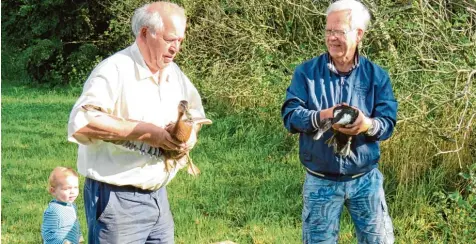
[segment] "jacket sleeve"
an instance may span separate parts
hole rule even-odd
[[[286,91],[286,96],[285,101],[281,109],[281,113],[285,128],[292,133],[309,133],[317,130],[320,116],[320,111],[311,110],[307,107],[309,96],[309,85],[307,81],[308,80],[307,76],[301,67],[302,66],[298,66],[295,71],[290,85]]]
[[[382,81],[377,89],[376,94],[376,98],[374,108],[371,117],[376,120],[377,128],[374,135],[366,137],[372,141],[382,141],[388,139],[392,135],[395,125],[396,125],[398,104],[394,96],[389,76],[385,74],[382,79]]]

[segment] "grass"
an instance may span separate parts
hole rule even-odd
[[[228,239],[244,243],[250,242],[259,243],[282,242],[291,243],[298,242],[300,235],[300,191],[303,173],[296,161],[292,163],[279,162],[274,160],[271,152],[273,141],[265,142],[266,138],[263,134],[264,128],[255,127],[237,118],[213,118],[215,125],[203,129],[200,141],[192,155],[204,174],[195,179],[183,172],[169,186],[170,199],[176,222],[177,243],[205,243]],[[76,98],[73,94],[48,90],[40,90],[4,83],[2,91],[2,189],[3,193],[2,202],[2,241],[6,243],[37,243],[41,241],[40,232],[42,213],[50,199],[46,191],[47,178],[51,169],[58,165],[75,167],[76,145],[66,142],[66,125],[69,112]],[[79,197],[77,203],[81,213],[80,217],[83,234],[87,236],[82,197]],[[279,140],[279,134],[272,139]],[[264,143],[269,146],[258,147]]]
[[[176,243],[211,243],[223,240],[230,240],[240,243],[300,243],[301,223],[301,192],[304,172],[298,161],[296,136],[289,136],[281,126],[279,117],[269,119],[244,113],[222,117],[210,111],[214,124],[203,129],[200,135],[199,143],[192,153],[194,160],[203,172],[198,178],[193,178],[182,171],[167,188],[176,225]],[[39,243],[42,214],[50,198],[46,191],[47,178],[51,169],[58,165],[75,167],[76,145],[66,142],[66,124],[70,110],[78,94],[59,90],[36,89],[4,81],[2,92],[2,243]],[[395,162],[384,160],[381,169],[386,176],[385,188],[399,243],[446,243],[443,235],[438,232],[435,216],[436,209],[430,202],[433,193],[445,189],[445,177],[447,173],[444,166],[435,166],[410,183],[400,180],[397,172],[399,159],[390,155],[396,150],[384,144],[384,159],[394,158]],[[345,212],[342,220],[340,236],[342,243],[356,243],[349,215]],[[87,234],[82,196],[77,200],[83,234]],[[400,137],[397,131],[396,140]]]
[[[46,190],[48,174],[55,166],[60,165],[75,167],[75,146],[66,142],[66,130],[67,112],[73,100],[64,95],[38,91],[33,92],[23,87],[13,87],[3,82],[2,97],[2,237],[3,243],[38,243],[42,240],[39,236],[43,210],[51,199]],[[82,226],[85,226],[84,216],[80,216]],[[82,197],[77,203],[82,206]]]

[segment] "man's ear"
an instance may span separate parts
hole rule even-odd
[[[147,34],[148,28],[146,27],[141,27],[140,31],[139,33],[140,37],[145,39]]]
[[[357,29],[357,43],[360,43],[362,40],[364,35],[364,31],[361,29]]]

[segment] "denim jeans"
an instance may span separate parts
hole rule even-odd
[[[174,243],[174,224],[172,214],[170,210],[167,194],[165,187],[155,191],[142,190],[131,186],[118,186],[112,185],[86,178],[84,189],[84,199],[88,229],[88,241],[90,244],[109,243],[113,244],[140,243],[158,243]]]
[[[366,174],[358,178],[348,181],[339,182],[325,179],[306,173],[306,176],[303,188],[303,210],[302,214],[303,224],[303,243],[307,244],[322,243],[337,243],[338,239],[340,217],[344,206],[345,205],[349,211],[355,227],[358,241],[358,243],[394,243],[394,238],[392,222],[388,213],[383,187],[383,176],[379,170],[376,168]]]

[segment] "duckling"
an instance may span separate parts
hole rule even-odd
[[[313,138],[314,140],[318,140],[324,133],[331,128],[333,124],[344,125],[342,126],[348,125],[354,123],[357,118],[359,114],[358,110],[350,106],[345,105],[341,105],[334,108],[333,113],[333,119],[325,119],[321,121],[318,130]],[[344,157],[350,156],[354,156],[351,150],[351,142],[354,136],[348,135],[345,134],[333,129],[333,134],[325,143],[333,147],[335,153]]]
[[[188,173],[195,176],[199,174],[200,170],[193,163],[189,155],[189,151],[165,150],[161,148],[151,146],[141,141],[129,141],[105,140],[103,141],[122,146],[131,150],[137,151],[142,155],[147,155],[151,157],[158,158],[164,155],[165,169],[169,173],[177,164],[178,160],[185,156],[188,164]],[[171,135],[175,139],[183,143],[187,142],[189,139],[193,130],[197,133],[201,125],[206,124],[212,124],[211,120],[204,118],[192,118],[188,108],[188,103],[185,99],[179,102],[177,120],[173,123],[167,126],[166,129]],[[92,116],[99,112],[102,113],[107,113],[99,107],[91,105],[82,106],[83,111],[87,111],[92,112],[85,115]],[[120,118],[116,118],[112,116],[114,119],[121,120]]]

